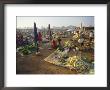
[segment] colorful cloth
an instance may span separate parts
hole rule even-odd
[[[41,41],[42,41],[42,35],[40,31],[38,34],[38,40]]]
[[[52,48],[56,48],[57,44],[55,40],[52,40]]]

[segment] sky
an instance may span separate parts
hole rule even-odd
[[[17,16],[16,20],[17,18],[17,28],[34,27],[32,26],[34,26],[34,22],[36,22],[36,26],[39,28],[45,27],[46,29],[49,23],[51,27],[56,26],[56,27],[67,26],[71,25],[76,26],[78,26],[79,27],[82,21],[82,25],[85,26],[94,26],[94,16]]]

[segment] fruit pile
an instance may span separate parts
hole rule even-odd
[[[87,74],[92,70],[94,70],[94,65],[91,61],[90,63],[91,59],[90,61],[89,58],[85,57],[87,58],[83,57],[76,55],[78,56],[71,56],[69,57],[68,53],[64,51],[63,52],[59,50],[56,50],[54,53],[54,57],[57,57],[55,58],[58,63],[60,62],[60,65],[64,65],[66,68],[66,66],[70,68],[70,67],[76,70],[78,73],[83,74]]]
[[[69,57],[67,61],[67,64],[73,66],[73,67],[77,72],[82,74],[86,74],[90,72],[90,70],[94,68],[94,64],[87,61],[90,61],[86,59],[88,58],[82,58],[78,56],[72,56],[74,57]]]

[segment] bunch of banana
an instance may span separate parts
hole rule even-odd
[[[65,44],[66,47],[70,47],[71,46],[71,42],[70,41],[66,41]]]
[[[79,34],[75,34],[73,37],[73,39],[78,39],[79,38]]]
[[[67,61],[68,61],[68,64],[74,66],[74,63],[78,60],[78,56],[72,56],[74,57],[69,57]]]

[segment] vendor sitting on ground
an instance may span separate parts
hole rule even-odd
[[[57,39],[59,47],[61,44],[61,37],[59,37]]]
[[[53,49],[56,49],[57,47],[57,43],[55,39],[56,38],[52,39],[52,41],[51,45]]]

